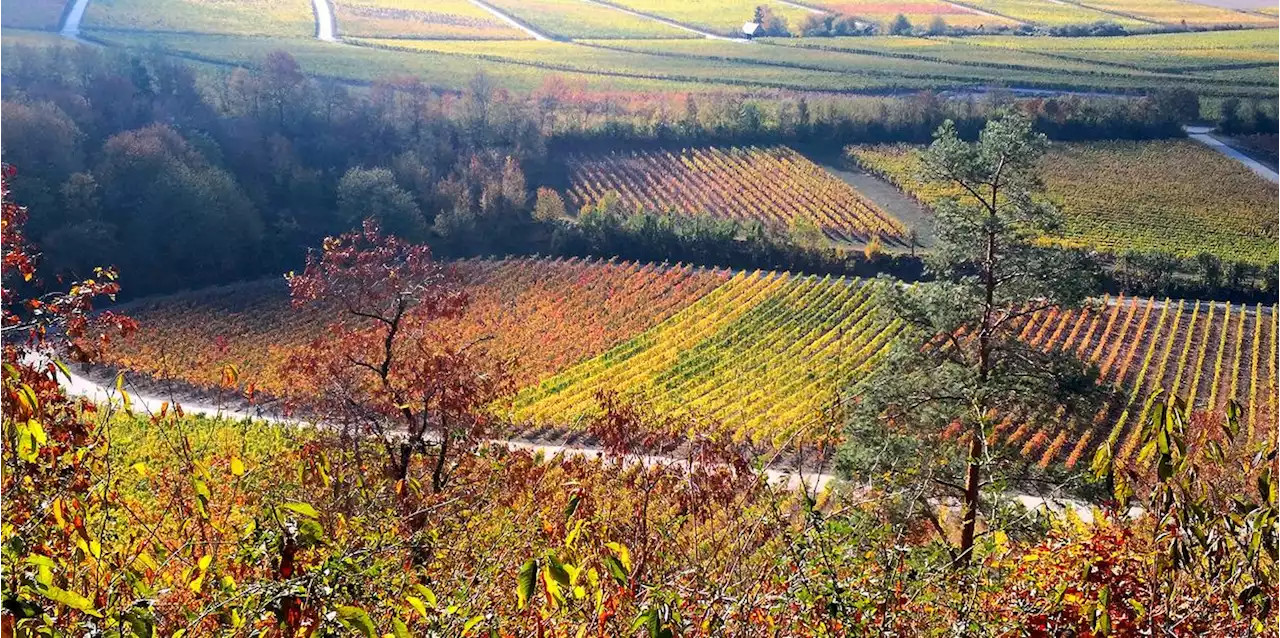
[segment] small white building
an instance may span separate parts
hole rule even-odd
[[[742,33],[749,38],[754,37],[759,34],[761,26],[759,23],[753,22],[745,22],[742,28]]]

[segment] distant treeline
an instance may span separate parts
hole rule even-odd
[[[1182,135],[1178,123],[1196,96],[1187,92],[1132,99],[1075,96],[1023,99],[1002,92],[948,99],[930,94],[895,97],[684,95],[589,94],[554,77],[530,95],[513,95],[478,75],[461,95],[437,93],[413,78],[392,78],[363,89],[305,76],[289,53],[275,52],[253,68],[197,77],[193,69],[171,57],[85,47],[33,49],[6,46],[2,77],[4,159],[18,168],[13,198],[31,209],[30,235],[45,254],[45,274],[88,276],[95,265],[117,265],[128,297],[256,278],[297,268],[306,249],[372,215],[397,234],[432,244],[444,256],[544,253],[579,254],[852,274],[884,269],[910,278],[919,265],[894,265],[898,258],[878,257],[869,265],[833,250],[814,248],[762,228],[723,228],[710,221],[673,220],[661,215],[613,212],[577,223],[534,219],[534,186],[560,180],[559,151],[571,147],[781,143],[838,148],[850,143],[927,141],[938,124],[951,117],[970,135],[993,110],[1013,106],[1034,115],[1039,128],[1057,139],[1142,138]]]

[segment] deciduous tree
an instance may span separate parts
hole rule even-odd
[[[287,277],[295,305],[320,304],[338,315],[326,335],[294,355],[290,368],[299,375],[294,402],[325,423],[343,428],[355,437],[375,437],[385,449],[388,473],[396,480],[407,480],[416,457],[431,456],[429,472],[433,491],[443,490],[457,461],[480,438],[489,422],[488,406],[510,389],[506,362],[490,359],[478,341],[460,344],[435,327],[438,320],[458,316],[468,301],[451,268],[433,260],[430,248],[383,234],[375,221],[367,220],[360,231],[326,239],[322,249],[309,255],[304,272]]]

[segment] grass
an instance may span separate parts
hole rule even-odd
[[[52,47],[66,47],[77,46],[76,43],[55,33],[41,30],[28,30],[12,28],[3,28],[0,32],[0,39],[3,43],[5,48],[20,46],[39,48]]]
[[[769,6],[775,14],[784,18],[794,31],[811,12],[769,0],[607,0],[612,3],[638,12],[656,16],[725,36],[741,36],[741,26],[753,18],[756,7],[762,5]]]
[[[1041,164],[1049,198],[1061,206],[1067,219],[1065,243],[1116,252],[1128,250],[1163,251],[1186,257],[1205,251],[1227,260],[1242,260],[1265,266],[1277,260],[1276,186],[1253,174],[1241,164],[1189,139],[1140,142],[1107,142],[1055,145]],[[942,186],[918,181],[919,151],[908,146],[887,147],[856,147],[853,152],[863,165],[893,181],[909,193],[928,203],[957,193]]]
[[[400,38],[476,39],[521,39],[529,37],[526,33],[507,24],[480,7],[465,0],[336,0],[334,9],[340,35],[346,36]]]
[[[315,30],[315,18],[309,0],[93,0],[88,6],[82,24],[84,28],[115,30],[294,37],[314,36]]]
[[[673,38],[698,37],[694,33],[667,25],[653,19],[636,16],[609,7],[587,3],[580,0],[488,0],[496,7],[550,36],[565,39],[590,38]]]
[[[927,27],[936,18],[942,18],[949,27],[978,28],[1013,27],[1019,24],[1016,20],[985,15],[971,9],[938,0],[913,0],[909,2],[887,2],[883,0],[819,0],[811,3],[842,15],[852,15],[867,21],[882,24],[887,24],[900,14],[905,15],[914,26]]]
[[[62,13],[67,3],[66,0],[0,0],[0,26],[14,28],[54,31],[58,29]]]

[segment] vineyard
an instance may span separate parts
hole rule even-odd
[[[336,18],[343,34],[358,37],[478,39],[522,39],[528,37],[525,33],[508,25],[474,4],[465,0],[335,0],[334,7]]]
[[[571,183],[569,198],[576,208],[592,204],[613,191],[628,205],[659,211],[671,210],[688,215],[706,214],[742,222],[756,221],[784,230],[802,219],[812,223],[837,240],[867,241],[875,236],[890,243],[903,243],[907,227],[840,180],[796,152],[784,147],[754,148],[716,148],[685,150],[680,152],[652,151],[573,156],[568,159]]]
[[[739,439],[782,446],[816,433],[842,391],[868,376],[899,328],[878,310],[876,282],[761,272],[729,274],[688,268],[577,260],[460,261],[457,268],[473,301],[463,318],[440,325],[441,332],[464,342],[491,335],[485,345],[494,356],[516,358],[517,393],[509,416],[526,432],[572,427],[597,409],[600,390],[644,398],[655,411],[723,422]],[[1277,398],[1277,330],[1275,308],[1203,302],[1124,298],[1103,300],[1078,312],[1042,311],[1022,321],[1020,337],[1045,350],[1070,353],[1098,367],[1102,381],[1117,390],[1098,414],[1064,415],[1061,423],[1025,424],[1012,414],[995,429],[997,440],[1036,462],[1075,465],[1102,442],[1111,441],[1122,458],[1132,457],[1136,428],[1145,419],[1146,399],[1159,389],[1174,393],[1198,409],[1222,411],[1230,397],[1242,402],[1250,434],[1273,432]],[[320,315],[290,309],[281,283],[262,283],[229,287],[139,303],[129,310],[143,328],[115,356],[115,365],[212,388],[219,383],[228,365],[238,367],[241,383],[254,383],[261,392],[278,392],[287,381],[280,368],[290,348],[322,334]]]
[[[112,0],[108,2],[89,2],[84,15],[83,27],[110,30],[175,32],[182,33],[206,33],[286,37],[312,37],[315,32],[315,19],[310,3],[306,0]]]
[[[514,420],[542,424],[568,424],[596,409],[595,393],[604,389],[644,398],[659,411],[689,413],[731,424],[740,438],[783,444],[821,423],[841,389],[866,376],[894,337],[897,325],[886,322],[876,310],[875,285],[856,281],[755,272],[743,273],[656,328],[525,390],[515,398]]]
[[[1235,161],[1190,140],[1140,142],[1108,142],[1054,145],[1041,164],[1049,198],[1062,207],[1067,219],[1065,242],[1114,252],[1158,250],[1189,257],[1204,251],[1227,260],[1246,260],[1262,266],[1277,260],[1276,186],[1260,178]],[[858,163],[926,203],[959,194],[942,185],[921,183],[916,177],[920,169],[918,149],[904,146],[853,148],[849,151]]]
[[[914,0],[910,2],[886,2],[882,0],[819,0],[809,3],[842,15],[855,16],[864,20],[881,24],[888,24],[899,14],[905,15],[913,24],[928,25],[934,18],[942,18],[948,26],[970,28],[1007,26],[1017,26],[1017,21],[1004,18],[985,15],[961,6],[938,0]]]
[[[503,261],[460,261],[455,268],[471,300],[465,316],[440,325],[441,332],[464,344],[484,335],[493,338],[484,344],[495,356],[515,359],[515,381],[528,384],[583,358],[597,354],[664,319],[717,286],[725,276],[701,269],[592,261],[515,259]],[[218,385],[228,364],[237,367],[240,381],[269,394],[279,394],[287,382],[282,369],[289,351],[321,335],[327,322],[321,313],[292,309],[283,280],[232,286],[145,302],[128,310],[142,325],[138,337],[121,343],[111,363],[124,368],[205,387]]]
[[[963,4],[1015,20],[1039,26],[1050,27],[1087,24],[1103,21],[1113,22],[1128,27],[1150,26],[1148,22],[1102,12],[1071,2],[1055,2],[1048,0],[965,0]]]
[[[1193,26],[1243,25],[1274,25],[1275,21],[1266,17],[1228,9],[1177,0],[1082,0],[1081,5],[1142,20],[1164,24],[1185,24]]]
[[[770,0],[700,0],[696,2],[688,2],[677,0],[608,0],[608,3],[647,15],[659,17],[678,23],[706,30],[723,36],[740,37],[742,25],[753,17],[756,7],[762,5],[767,6],[777,15],[782,16],[790,25],[799,25],[811,12],[796,6]]]
[[[509,14],[532,25],[541,32],[557,38],[684,38],[698,37],[694,33],[664,24],[648,18],[635,16],[610,7],[587,3],[581,0],[490,0],[491,4]]]

